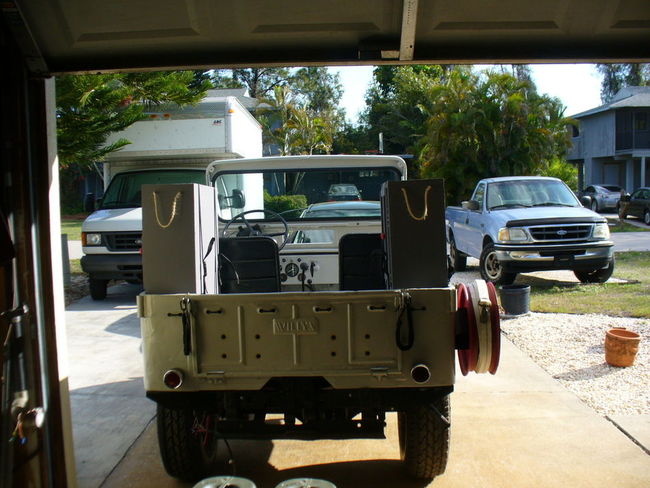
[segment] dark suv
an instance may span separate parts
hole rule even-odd
[[[628,216],[634,216],[642,219],[646,225],[650,225],[650,187],[643,187],[634,191],[631,195],[627,195],[621,198],[619,212],[619,216],[622,220]]]

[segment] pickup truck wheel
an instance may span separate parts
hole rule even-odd
[[[398,412],[398,430],[400,450],[400,456],[409,475],[421,479],[431,479],[445,472],[449,450],[450,428],[448,422],[450,415],[450,408],[449,397],[446,396],[437,400],[430,405],[423,405],[415,406],[404,412]]]
[[[512,284],[516,277],[517,273],[506,273],[503,269],[497,258],[496,252],[493,244],[489,242],[483,249],[480,256],[480,274],[483,279],[498,285],[505,285]]]
[[[574,271],[575,276],[583,283],[604,283],[610,278],[613,273],[615,266],[615,260],[613,256],[608,266],[604,268],[592,271],[580,271],[578,270]]]
[[[459,251],[456,246],[454,237],[451,234],[450,239],[450,256],[452,265],[455,271],[466,271],[467,256]]]
[[[216,459],[218,440],[210,426],[210,421],[212,417],[204,412],[196,412],[190,409],[173,409],[157,404],[157,431],[159,447],[163,464],[168,474],[179,479],[192,482],[210,475]]]
[[[91,298],[94,300],[105,300],[107,293],[107,288],[108,280],[97,279],[89,278],[89,287]]]

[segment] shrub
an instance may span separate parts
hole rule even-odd
[[[279,213],[290,211],[288,210],[302,209],[307,207],[307,199],[305,195],[285,195],[271,196],[265,189],[264,194],[264,208]]]

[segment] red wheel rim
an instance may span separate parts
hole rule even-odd
[[[476,319],[469,289],[461,283],[458,288],[458,310],[465,309],[467,314],[468,349],[458,351],[459,364],[462,375],[466,376],[470,371],[474,371],[476,367],[478,356],[478,334],[477,330]]]

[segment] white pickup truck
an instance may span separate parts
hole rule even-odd
[[[545,177],[530,177],[523,176],[490,178],[479,181],[470,200],[462,203],[462,207],[449,206],[446,210],[447,230],[452,266],[458,271],[465,270],[467,255],[480,260],[480,272],[484,280],[500,284],[511,284],[520,272],[562,269],[572,270],[579,280],[586,283],[605,282],[612,275],[614,268],[613,247],[606,218],[582,206],[572,191],[560,179]]]

